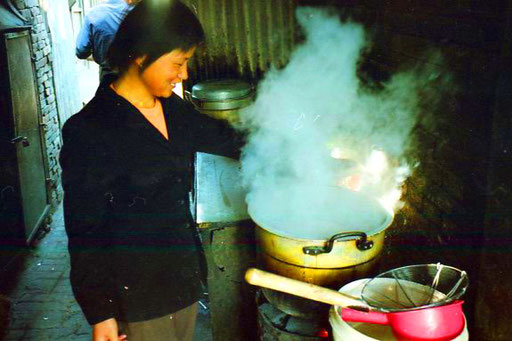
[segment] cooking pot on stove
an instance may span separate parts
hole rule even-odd
[[[299,230],[300,226],[289,227],[277,226],[268,220],[264,212],[256,212],[249,204],[249,214],[256,225],[256,236],[259,248],[258,256],[260,265],[268,271],[287,277],[322,286],[336,289],[354,280],[375,275],[379,257],[384,245],[385,230],[391,225],[394,216],[388,212],[374,199],[365,197],[363,201],[367,201],[374,209],[381,210],[382,219],[378,225],[373,227],[365,226],[358,227],[354,226],[348,231],[344,231],[342,226],[332,228],[332,235],[325,239],[310,239],[298,237],[292,231]],[[306,318],[312,318],[325,313],[329,307],[317,302],[309,301],[290,295],[273,291],[268,289],[262,289],[267,299],[282,311],[291,315]],[[333,187],[332,191],[342,190]],[[355,192],[354,195],[364,196]]]

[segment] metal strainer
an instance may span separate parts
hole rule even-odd
[[[406,266],[388,271],[381,274],[369,281],[364,287],[361,294],[363,299],[368,305],[381,311],[396,312],[444,305],[460,298],[465,292],[469,284],[469,281],[466,272],[453,267],[438,263],[436,264],[426,264]]]

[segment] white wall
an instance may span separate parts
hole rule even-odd
[[[46,13],[51,38],[53,57],[53,68],[56,98],[61,125],[72,115],[82,108],[79,87],[79,78],[77,74],[76,59],[74,52],[75,48],[75,42],[71,20],[71,16],[68,4],[68,0],[47,0],[43,2],[43,9]]]

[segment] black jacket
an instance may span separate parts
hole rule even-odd
[[[129,322],[146,320],[172,313],[197,301],[201,291],[200,278],[204,258],[189,208],[189,192],[193,179],[193,155],[198,151],[234,157],[238,157],[240,141],[228,125],[198,113],[191,105],[174,95],[167,99],[161,98],[169,133],[169,140],[165,139],[143,116],[135,107],[103,83],[92,100],[78,113],[70,118],[63,127],[63,145],[60,155],[64,192],[64,214],[71,258],[71,283],[74,294],[89,323],[94,324],[112,317]]]

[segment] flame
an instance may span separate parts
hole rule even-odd
[[[377,199],[382,206],[391,214],[402,207],[402,203],[400,199],[402,195],[402,185],[405,180],[410,174],[410,167],[407,165],[398,166],[398,161],[390,160],[384,151],[377,149],[373,149],[365,160],[354,174],[346,175],[338,181],[338,186],[342,186],[354,191],[359,192],[369,188],[378,189],[375,192],[382,194],[377,195]],[[338,159],[342,159],[349,155],[355,155],[346,150],[335,146],[331,151],[331,157]],[[369,193],[375,190],[370,189]]]

